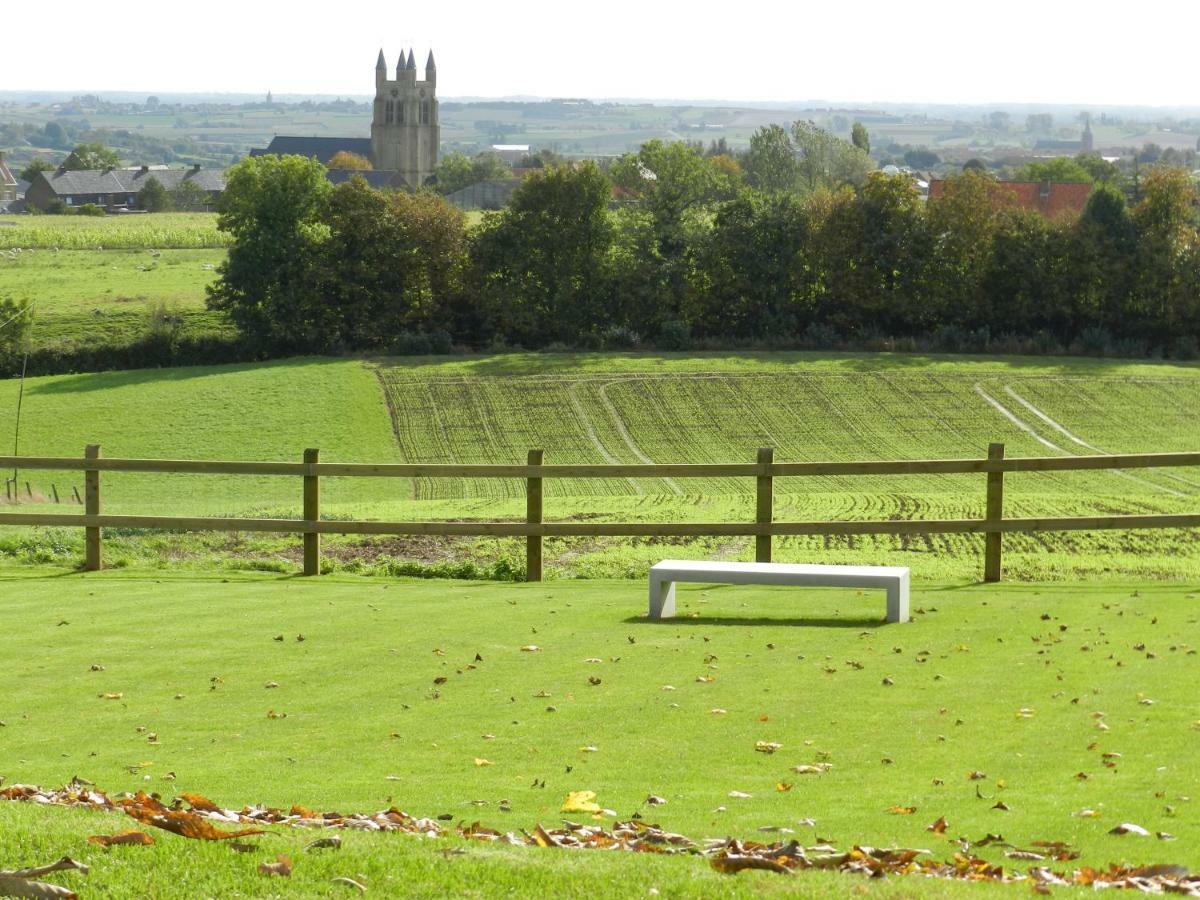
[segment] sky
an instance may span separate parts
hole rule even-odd
[[[403,49],[414,47],[421,72],[431,46],[438,62],[438,96],[637,98],[698,100],[965,103],[1035,103],[1092,105],[1200,106],[1196,35],[1200,33],[1200,2],[1176,0],[1151,5],[1103,0],[1006,0],[1002,3],[936,0],[915,4],[861,0],[830,2],[607,0],[601,3],[538,0],[409,4],[395,0],[356,0],[339,15],[338,4],[271,0],[204,0],[198,3],[154,4],[143,22],[137,7],[109,16],[78,0],[57,0],[53,12],[53,42],[34,38],[46,17],[34,17],[20,39],[0,45],[0,90],[194,92],[371,95],[377,52],[382,46],[391,68]]]

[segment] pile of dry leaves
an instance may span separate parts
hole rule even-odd
[[[140,824],[194,839],[230,841],[237,850],[257,849],[238,840],[265,833],[264,826],[274,826],[411,833],[432,837],[455,835],[465,839],[558,849],[595,849],[666,854],[685,853],[707,858],[717,871],[733,874],[744,870],[765,870],[785,875],[804,870],[836,871],[870,876],[907,875],[982,882],[1027,883],[1041,893],[1053,886],[1088,885],[1200,897],[1200,875],[1178,866],[1111,867],[1101,870],[1085,867],[1056,871],[1049,864],[1073,861],[1079,854],[1061,842],[1039,842],[1034,850],[1011,849],[1008,858],[1042,863],[1023,872],[1010,870],[976,856],[972,849],[1004,841],[994,834],[976,842],[962,841],[951,859],[939,861],[927,850],[855,846],[843,852],[828,844],[805,847],[796,841],[765,843],[730,839],[698,842],[639,820],[614,823],[611,828],[566,822],[559,828],[503,833],[477,823],[445,826],[435,819],[414,817],[393,807],[373,814],[319,813],[296,804],[286,811],[262,806],[246,806],[239,810],[222,808],[199,794],[183,793],[168,805],[156,796],[141,792],[110,797],[87,782],[76,780],[56,791],[22,784],[0,789],[0,799],[124,812]],[[73,869],[86,872],[87,867],[66,858],[50,865],[16,871],[0,871],[0,896],[74,897],[70,890],[36,880],[54,871]],[[113,835],[95,835],[88,840],[101,845],[154,843],[150,835],[133,828]],[[290,875],[293,862],[282,856],[258,866],[264,875]],[[335,836],[315,840],[305,849],[337,848],[341,840]],[[338,879],[362,891],[365,887],[348,879]]]

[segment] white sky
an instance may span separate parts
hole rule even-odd
[[[137,4],[100,13],[92,1],[60,0],[0,46],[0,90],[102,91],[372,94],[374,62],[381,45],[392,67],[402,48],[415,47],[420,71],[431,45],[437,58],[440,96],[577,96],[786,101],[818,98],[836,102],[1055,103],[1086,105],[1200,105],[1200,2],[1171,0],[1151,5],[1107,0],[964,0],[813,2],[610,0],[526,0],[482,3],[477,0],[414,4],[397,0],[348,2],[233,0]]]

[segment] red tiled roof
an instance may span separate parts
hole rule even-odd
[[[1079,216],[1083,211],[1092,190],[1092,185],[1083,183],[1036,182],[997,182],[997,195],[1007,205],[1038,212],[1050,219]],[[930,200],[935,199],[942,194],[946,181],[936,180],[930,183]]]

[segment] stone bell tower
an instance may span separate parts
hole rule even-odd
[[[434,173],[438,159],[440,132],[436,91],[436,68],[433,55],[430,50],[425,70],[425,80],[418,80],[414,54],[410,48],[407,57],[401,53],[394,80],[389,80],[385,58],[381,49],[376,66],[376,86],[371,133],[371,156],[374,169],[397,171],[411,190],[420,189]]]

